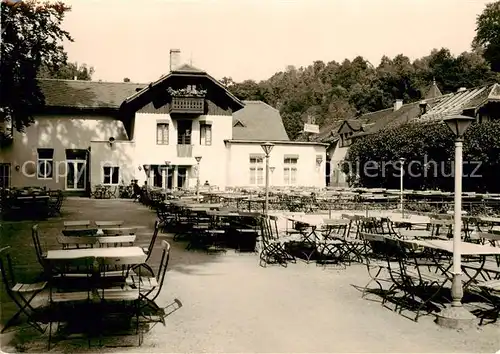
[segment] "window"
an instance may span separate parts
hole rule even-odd
[[[157,141],[157,145],[168,145],[169,143],[169,125],[168,123],[160,122],[162,123],[157,123],[156,136]]]
[[[287,185],[295,185],[297,182],[297,168],[298,158],[296,157],[285,157],[284,160],[284,184]]]
[[[37,175],[38,179],[52,179],[53,175],[53,158],[54,150],[49,148],[41,148],[37,150],[38,154],[37,163]]]
[[[110,185],[115,185],[119,184],[119,167],[113,166],[104,166],[103,169],[103,184]]]
[[[0,163],[0,188],[9,188],[10,186],[10,173],[11,167],[10,163]]]
[[[204,122],[200,124],[200,145],[211,145],[212,139],[212,125]]]
[[[178,139],[177,144],[188,145],[192,144],[191,143],[191,130],[192,124],[190,120],[179,120],[177,123],[177,133]]]
[[[341,135],[341,147],[346,147],[350,146],[352,141],[351,136],[352,136],[352,132],[348,133],[345,133]]]
[[[249,180],[250,185],[262,185],[264,182],[264,174],[263,161],[264,157],[262,156],[250,156],[250,182]]]

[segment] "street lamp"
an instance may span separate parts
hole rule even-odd
[[[274,146],[275,145],[269,142],[266,142],[261,144],[262,149],[265,153],[266,161],[266,167],[265,196],[265,212],[266,216],[268,214],[269,194],[269,157],[272,150]]]
[[[404,189],[403,185],[404,181],[404,166],[405,158],[401,158],[399,159],[400,163],[400,207],[402,217],[404,217]]]
[[[199,197],[200,179],[200,162],[202,158],[202,156],[195,156],[195,159],[197,163],[197,178],[196,193],[196,197],[197,201],[199,201]]]
[[[453,242],[453,276],[451,290],[452,301],[451,306],[445,309],[438,317],[438,323],[443,326],[457,328],[469,326],[476,318],[462,306],[463,289],[461,279],[461,252],[460,248],[461,242],[462,208],[461,204],[462,190],[462,176],[463,172],[462,149],[464,138],[464,134],[467,129],[475,119],[474,118],[461,115],[454,115],[444,119],[444,121],[455,136],[455,163],[454,178],[455,182],[454,195],[454,219]]]

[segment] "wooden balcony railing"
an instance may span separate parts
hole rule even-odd
[[[202,114],[204,113],[205,101],[204,97],[177,97],[173,96],[171,102],[170,113],[187,113]]]
[[[192,150],[193,146],[192,145],[184,144],[178,144],[177,147],[177,157],[192,157]]]

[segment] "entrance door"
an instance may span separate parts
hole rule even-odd
[[[66,189],[68,190],[81,191],[85,190],[86,182],[86,164],[85,160],[67,160],[67,168],[66,185]]]
[[[187,168],[185,167],[178,167],[177,182],[177,187],[180,188],[187,188]]]

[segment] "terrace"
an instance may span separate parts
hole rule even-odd
[[[218,248],[227,252],[212,252],[203,246],[185,249],[194,239],[187,237],[179,237],[179,233],[160,232],[149,263],[155,269],[160,261],[161,241],[167,240],[171,246],[166,282],[156,302],[162,308],[166,308],[178,299],[183,306],[165,318],[166,326],[157,324],[145,331],[142,346],[130,348],[134,352],[321,352],[453,352],[458,351],[491,352],[499,348],[498,323],[471,329],[467,335],[435,326],[432,316],[423,316],[416,322],[380,305],[381,299],[378,294],[370,293],[363,298],[360,289],[371,280],[364,264],[341,262],[327,264],[297,261],[284,267],[267,263],[265,268],[258,266],[260,257],[252,252],[234,251],[228,244],[220,243]],[[158,216],[167,222],[175,212],[160,198],[149,198],[152,209],[131,200],[116,199],[104,200],[68,198],[63,205],[60,215],[38,223],[44,250],[61,249],[60,236],[69,226],[68,221],[87,220],[102,228],[110,226],[95,220],[126,220],[117,227],[125,229],[134,229],[136,234],[135,245],[148,244]],[[0,247],[10,246],[16,272],[22,281],[32,281],[41,271],[31,239],[33,221],[2,223],[2,237]],[[47,333],[41,334],[25,324],[24,318],[23,325],[11,327],[1,337],[3,351],[10,352],[38,352],[47,350]],[[174,203],[176,210],[188,210],[213,217],[233,217],[237,214],[244,215],[242,210],[236,212],[229,203],[236,203],[240,196],[232,193],[213,203],[195,204],[187,198]],[[332,210],[330,216],[298,213],[294,216],[275,209],[280,230],[286,230],[286,220],[313,224],[314,220],[339,219],[344,212],[356,214],[352,211]],[[85,339],[55,341],[53,351],[76,352],[102,350],[97,340],[93,340],[89,349]],[[109,347],[127,344],[135,345],[135,336],[121,336],[104,338],[100,344]],[[14,314],[16,307],[7,297],[2,286],[2,321],[3,325]],[[241,204],[246,209],[261,209],[260,202],[254,197],[251,202]],[[369,211],[371,216],[380,215],[382,211]],[[414,216],[403,221],[410,222],[419,217]],[[125,348],[108,350],[123,352]],[[409,309],[402,314],[413,314]],[[219,209],[219,215],[215,212],[210,209]]]

